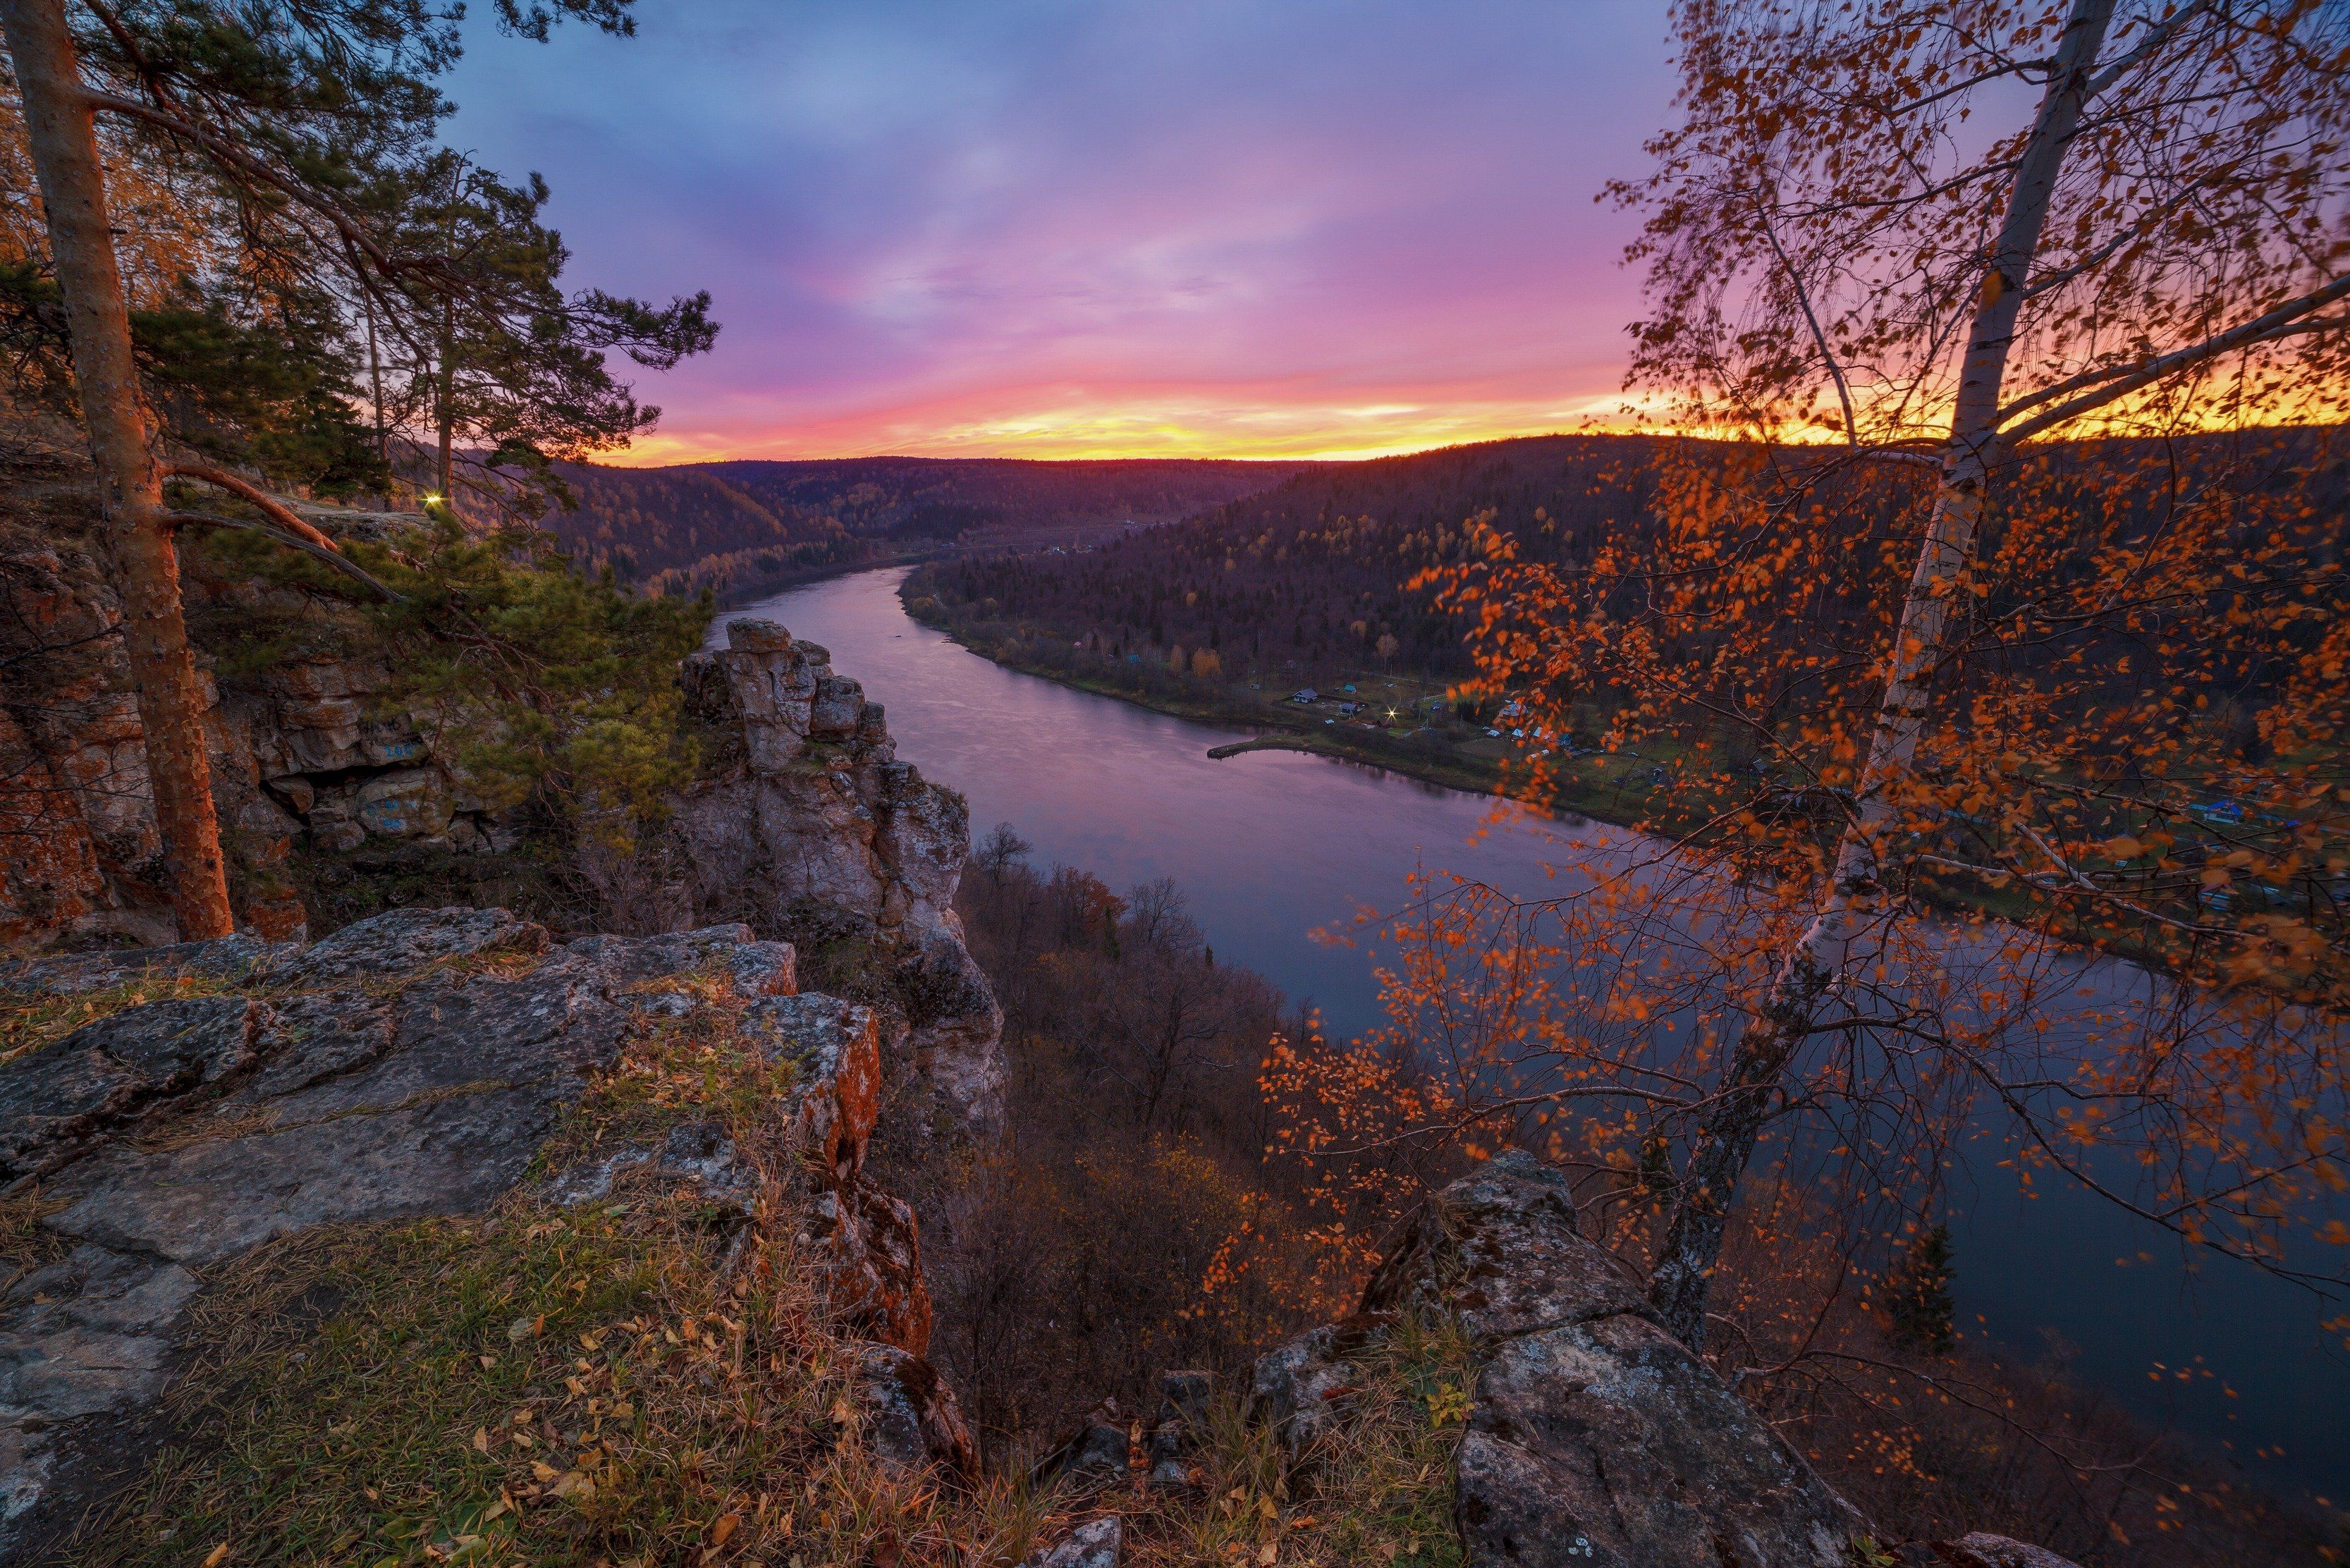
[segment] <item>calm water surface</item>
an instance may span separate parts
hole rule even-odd
[[[1118,888],[1162,876],[1175,878],[1214,949],[1318,1007],[1334,1033],[1354,1033],[1378,1021],[1370,953],[1315,940],[1315,930],[1347,928],[1358,910],[1393,906],[1415,867],[1463,873],[1519,892],[1537,889],[1558,850],[1558,830],[1522,812],[1496,825],[1493,802],[1364,766],[1277,751],[1211,762],[1205,750],[1237,736],[1003,670],[905,617],[897,597],[901,567],[816,584],[729,614],[774,619],[832,650],[835,667],[885,706],[899,755],[968,796],[974,836],[1007,821],[1035,846],[1036,863],[1080,866]],[[1955,1221],[1961,1316],[2022,1355],[2066,1356],[2077,1378],[2254,1460],[2279,1482],[2304,1484],[2340,1501],[2350,1496],[2350,1366],[2331,1353],[2306,1296],[2242,1268],[2212,1262],[2183,1269],[2174,1245],[2087,1194],[2054,1189],[2028,1200],[2003,1174],[1994,1147],[1977,1159],[1972,1200]],[[2084,994],[2109,998],[2147,983],[2130,966],[2100,960],[2078,966]]]

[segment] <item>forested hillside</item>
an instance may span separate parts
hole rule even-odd
[[[920,591],[937,597],[951,618],[1032,621],[1066,642],[1083,639],[1114,664],[1131,655],[1210,649],[1225,674],[1261,670],[1311,681],[1369,668],[1449,677],[1468,670],[1459,628],[1403,586],[1421,568],[1461,558],[1464,520],[1486,512],[1546,557],[1576,559],[1645,514],[1645,438],[1560,436],[1490,442],[1389,459],[1316,467],[1258,495],[1231,500],[1185,526],[1124,538],[1081,556],[1012,555],[944,564],[923,573]]]
[[[1491,442],[1363,462],[1319,466],[1261,493],[1227,502],[1181,527],[1139,533],[1078,554],[1011,553],[934,564],[910,583],[908,599],[935,601],[930,617],[992,649],[1009,639],[1033,646],[1031,662],[1066,662],[1074,672],[1120,683],[1238,679],[1327,687],[1369,675],[1443,683],[1471,673],[1466,621],[1407,586],[1419,573],[1469,558],[1468,522],[1484,516],[1531,560],[1585,566],[1601,548],[1650,535],[1656,477],[1650,437],[1555,436]],[[2188,469],[2257,471],[2265,488],[2293,488],[2315,515],[2341,518],[2350,467],[2326,431],[2270,432],[2248,459],[2236,444],[2182,442],[2153,454],[2143,442],[2087,443],[2048,458],[2056,475],[2157,462]],[[1897,516],[1924,471],[1877,465],[1827,472],[1810,492],[1816,504],[1838,507],[1852,545],[1802,615],[1813,624],[1859,609],[1841,576],[1864,571],[1878,547],[1902,531]],[[2078,485],[2077,505],[2105,504]]]
[[[972,537],[1032,537],[1054,531],[1170,521],[1257,493],[1313,466],[1300,463],[1145,460],[1059,462],[883,457],[811,462],[749,461],[637,470],[566,464],[559,471],[578,497],[577,509],[552,513],[544,523],[579,560],[666,593],[690,593],[706,586],[738,599],[831,568],[879,560]]]

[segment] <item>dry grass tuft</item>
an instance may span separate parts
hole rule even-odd
[[[149,1002],[218,995],[236,986],[234,976],[183,974],[146,977],[99,991],[63,996],[0,992],[0,1067],[55,1043],[78,1029],[129,1008]]]
[[[1271,1429],[1248,1420],[1240,1397],[1229,1394],[1212,1405],[1197,1465],[1201,1494],[1194,1500],[1141,1493],[1101,1501],[1126,1513],[1128,1539],[1125,1560],[1135,1568],[1458,1568],[1463,1558],[1452,1521],[1452,1471],[1474,1377],[1474,1349],[1456,1324],[1405,1318],[1382,1341],[1362,1351],[1348,1417],[1292,1471]]]

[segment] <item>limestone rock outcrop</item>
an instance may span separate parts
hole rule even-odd
[[[155,944],[173,935],[140,726],[120,637],[120,601],[86,545],[62,531],[52,535],[0,528],[0,654],[10,661],[0,716],[0,941],[22,947],[68,938],[109,937]],[[307,653],[243,673],[225,688],[202,670],[215,808],[227,848],[242,867],[239,924],[265,939],[301,936],[306,911],[276,873],[297,841],[345,852],[374,841],[462,849],[513,846],[516,836],[510,818],[469,794],[434,751],[426,727],[380,701],[391,674],[379,659]],[[201,580],[190,578],[191,615],[199,622],[211,607]],[[320,514],[330,531],[366,514]]]
[[[1002,1115],[1001,1010],[967,947],[951,902],[968,850],[968,810],[961,797],[896,759],[880,705],[866,701],[859,684],[832,672],[828,651],[770,622],[741,618],[727,625],[728,647],[690,659],[682,675],[691,712],[716,742],[706,760],[707,777],[683,793],[672,820],[679,863],[691,868],[695,908],[785,933],[806,954],[830,949],[870,949],[891,981],[890,1005],[902,1015],[913,1075],[958,1125],[975,1130],[999,1126]]]
[[[879,1034],[868,1008],[795,990],[793,951],[739,925],[640,939],[589,938],[556,946],[544,929],[497,909],[398,910],[347,928],[305,951],[237,940],[145,952],[141,973],[196,976],[218,991],[126,1006],[0,1067],[0,1198],[19,1199],[26,1222],[0,1296],[0,1559],[34,1549],[127,1478],[164,1433],[157,1405],[188,1351],[190,1313],[211,1270],[275,1238],[328,1226],[480,1211],[521,1187],[560,1117],[639,1031],[703,1003],[697,990],[713,971],[733,978],[750,1043],[798,1069],[764,1122],[800,1159],[812,1204],[856,1221],[804,1241],[800,1254],[838,1286],[834,1306],[870,1339],[867,1390],[899,1460],[968,1468],[972,1448],[951,1396],[925,1364],[930,1314],[910,1212],[862,1177],[864,1149],[879,1114]],[[715,1210],[748,1217],[756,1184],[719,1125],[689,1122],[643,1147],[607,1148],[592,1163],[542,1177],[536,1196],[556,1204],[598,1199],[631,1168],[694,1185]],[[0,972],[0,988],[19,998],[95,988],[108,974],[91,957],[22,963]]]
[[[1312,1331],[1264,1355],[1256,1366],[1252,1407],[1275,1428],[1295,1462],[1312,1465],[1325,1435],[1347,1417],[1355,1356],[1403,1313],[1449,1315],[1472,1336],[1482,1361],[1455,1473],[1455,1520],[1471,1568],[1848,1568],[1869,1525],[1709,1367],[1655,1323],[1637,1282],[1607,1251],[1581,1235],[1565,1181],[1526,1154],[1511,1150],[1430,1197],[1369,1283],[1353,1318]],[[1934,1550],[1947,1563],[2047,1568],[2062,1561],[2018,1543],[1972,1537]]]
[[[887,978],[876,995],[893,1079],[922,1091],[955,1130],[984,1134],[1002,1119],[1001,1009],[965,945],[951,903],[969,846],[963,801],[898,759],[880,709],[817,648],[765,621],[731,624],[727,649],[689,659],[679,673],[711,765],[677,802],[670,841],[639,860],[608,867],[583,847],[578,882],[603,888],[604,927],[639,935],[736,920]],[[119,602],[84,545],[0,525],[0,650],[9,672],[0,694],[0,942],[25,951],[62,940],[166,943],[173,934],[140,724],[119,636]],[[501,902],[499,854],[520,844],[519,818],[471,789],[428,719],[391,701],[392,672],[379,656],[308,652],[205,683],[215,805],[237,877],[239,927],[265,941],[306,937],[308,916],[285,870],[296,847],[400,865],[430,854],[438,867],[476,867],[443,898]],[[398,514],[319,514],[329,532],[363,535],[399,524]]]

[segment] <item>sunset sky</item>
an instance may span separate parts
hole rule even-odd
[[[1351,0],[988,0],[988,4],[657,0],[629,41],[569,28],[546,47],[504,40],[478,26],[450,90],[461,107],[452,140],[510,177],[537,169],[554,184],[553,216],[575,251],[572,281],[655,296],[706,286],[725,329],[714,354],[639,385],[666,417],[627,462],[901,452],[948,455],[1365,455],[1567,427],[1615,408],[1638,279],[1617,264],[1632,222],[1594,196],[1607,178],[1641,170],[1640,143],[1670,112],[1661,5],[1606,0],[1472,0],[1440,6]]]

